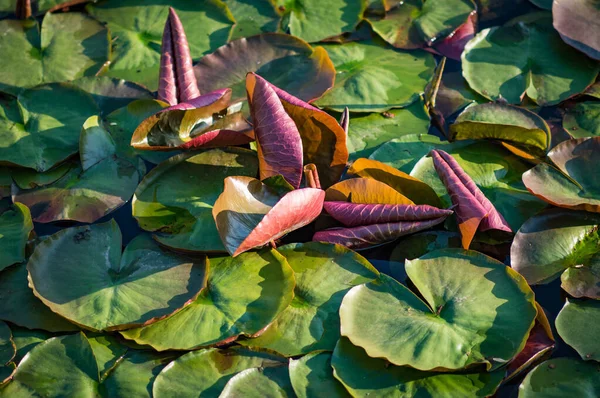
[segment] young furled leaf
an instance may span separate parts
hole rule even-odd
[[[160,71],[158,94],[158,99],[173,105],[183,102],[189,101],[200,96],[200,92],[197,83],[192,66],[192,60],[186,35],[181,22],[174,9],[170,6],[169,11],[169,15],[164,27],[161,50]]]
[[[293,119],[288,115],[273,86],[253,73],[249,73],[246,78],[246,86],[256,138],[260,169],[260,180],[280,174],[295,188],[299,188],[302,177],[303,167],[303,146],[299,131]]]
[[[344,202],[327,201],[323,203],[325,211],[335,219],[348,227],[404,221],[421,221],[442,218],[444,219],[454,212],[448,209],[441,209],[427,205],[398,205],[376,204],[360,204]]]
[[[456,206],[455,211],[459,229],[462,236],[462,245],[467,250],[477,230],[485,231],[494,229],[508,232],[512,231],[505,219],[495,208],[493,204],[489,201],[468,175],[452,157],[446,152],[439,150],[433,150],[431,153],[436,171],[440,177],[450,195],[453,205]]]

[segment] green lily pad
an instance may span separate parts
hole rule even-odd
[[[253,336],[262,332],[291,302],[293,295],[294,282],[293,271],[283,256],[273,249],[267,249],[257,252],[245,252],[236,257],[219,257],[210,259],[210,270],[206,286],[197,299],[177,314],[146,327],[120,332],[125,338],[133,340],[139,344],[149,345],[158,350],[175,349],[182,349],[186,350],[214,345],[235,340],[240,335]]]
[[[272,33],[260,35],[233,41],[221,47],[211,54],[205,56],[193,67],[201,92],[206,93],[227,87],[232,89],[232,99],[246,99],[246,73],[254,72],[279,88],[305,101],[313,100],[322,96],[333,84],[336,72],[326,51],[321,47],[312,47],[303,40],[289,35]]]
[[[137,188],[132,204],[133,215],[144,230],[155,232],[155,238],[162,244],[180,250],[202,252],[225,252],[212,215],[213,205],[223,190],[223,180],[229,176],[256,176],[258,172],[258,161],[254,151],[238,148],[211,149],[200,153],[190,153],[178,155],[164,162],[147,174]]]
[[[301,38],[309,42],[317,42],[330,37],[337,36],[343,33],[353,31],[357,24],[361,21],[364,8],[364,1],[360,0],[329,0],[325,2],[317,0],[277,0],[276,4],[284,14],[282,21],[282,29],[289,30],[290,34]]]
[[[35,294],[53,311],[78,324],[93,330],[116,330],[152,323],[179,310],[195,298],[206,283],[207,265],[204,259],[192,260],[162,251],[147,235],[140,235],[133,240],[121,255],[121,233],[117,223],[113,220],[106,223],[61,230],[37,246],[28,263],[29,279]],[[73,264],[85,265],[74,270]],[[58,257],[52,253],[64,253]]]
[[[545,207],[545,203],[541,201],[527,191],[521,179],[524,172],[530,168],[530,164],[496,144],[484,141],[459,141],[440,147],[453,157],[503,216],[513,231],[517,231],[525,221]],[[428,157],[422,157],[410,172],[411,176],[419,179],[432,187],[440,197],[444,206],[448,208],[451,204],[450,197],[435,170],[432,159]],[[421,147],[415,154],[420,155],[425,148]]]
[[[119,365],[125,356],[129,348],[120,343],[114,336],[107,334],[96,334],[98,335],[88,334],[88,340],[91,346],[98,366],[101,383],[115,367]]]
[[[0,320],[0,367],[3,367],[7,365],[12,361],[16,354],[16,347],[12,338],[12,334],[11,330],[8,325],[4,322]],[[0,376],[0,382],[3,380]]]
[[[53,312],[38,299],[33,293],[32,289],[28,285],[28,274],[25,262],[11,266],[0,273],[0,319],[10,322],[17,325],[31,329],[40,329],[52,332],[65,332],[78,330],[77,327]]]
[[[571,358],[555,358],[542,363],[532,370],[524,379],[519,388],[519,398],[560,398],[569,397],[594,398],[600,395],[600,364],[585,362]]]
[[[92,116],[84,123],[80,138],[80,164],[73,164],[68,172],[51,184],[32,189],[16,189],[13,193],[14,199],[22,202],[32,209],[32,217],[34,221],[44,223],[65,220],[72,220],[82,222],[92,223],[110,213],[123,205],[132,197],[140,178],[138,168],[128,160],[117,156],[115,142],[110,133],[101,126],[97,116]]]
[[[568,131],[571,136],[575,138],[581,138],[595,136],[600,136],[600,101],[579,102],[572,108],[568,109],[564,116],[562,124],[563,128]]]
[[[511,249],[511,266],[527,279],[528,283],[532,284],[547,283],[561,276],[562,288],[575,297],[583,297],[600,298],[600,236],[597,231],[600,224],[600,214],[553,208],[540,213],[525,222],[515,236]]]
[[[422,100],[418,100],[406,108],[394,109],[384,113],[355,114],[350,117],[347,142],[348,150],[350,154],[350,159],[353,160],[363,157],[367,157],[388,141],[409,134],[421,133],[426,134],[429,128],[430,120]]]
[[[258,398],[268,397],[273,398],[293,398],[296,396],[291,384],[290,378],[287,366],[280,367],[258,368],[247,369],[241,372],[230,379],[220,395],[219,398],[233,398],[237,397]]]
[[[261,335],[254,339],[238,341],[243,345],[274,351],[286,356],[294,356],[304,354],[317,350],[333,350],[339,337],[339,307],[346,292],[354,286],[372,281],[377,278],[379,274],[368,261],[358,254],[340,245],[314,242],[284,245],[277,249],[287,260],[294,272],[296,282],[294,298],[291,303]]]
[[[532,169],[523,174],[523,181],[528,190],[541,199],[556,206],[579,210],[585,210],[593,212],[600,212],[600,175],[596,173],[590,173],[590,170],[595,170],[600,162],[600,137],[574,139],[562,142],[553,148],[548,154],[548,158],[553,163],[541,163]]]
[[[43,172],[38,172],[33,169],[21,168],[15,168],[10,171],[10,175],[17,186],[22,189],[32,189],[38,187],[45,186],[54,183],[70,171],[74,167],[76,166],[76,163],[67,161],[58,165],[47,171]]]
[[[47,13],[40,27],[35,20],[0,20],[0,31],[4,32],[0,39],[0,52],[5,57],[0,72],[0,90],[16,96],[21,90],[45,83],[69,81],[85,76],[94,76],[109,58],[110,50],[110,35],[107,29],[100,23],[87,15],[79,13]],[[59,108],[63,113],[69,107]],[[51,102],[55,107],[57,102]]]
[[[316,102],[318,106],[327,108],[341,112],[347,106],[351,112],[380,112],[395,108],[405,107],[418,100],[420,94],[424,92],[426,86],[433,75],[435,66],[433,55],[420,50],[409,52],[400,51],[386,44],[381,44],[379,40],[362,42],[353,42],[342,44],[329,44],[324,46],[328,53],[336,69],[336,78],[334,87]]]
[[[31,349],[40,343],[49,339],[49,338],[56,337],[51,333],[40,330],[33,330],[17,326],[13,324],[11,327],[12,337],[16,347],[16,354],[12,361],[18,364]]]
[[[536,114],[523,108],[497,103],[489,103],[469,107],[459,115],[455,122],[450,128],[452,140],[483,139],[493,139],[526,148],[528,153],[538,157],[544,157],[549,148],[551,135],[550,129],[544,120]]]
[[[30,213],[28,208],[22,204],[17,202],[0,214],[0,253],[2,253],[0,257],[0,271],[12,265],[25,260],[25,251],[26,245],[33,227]]]
[[[152,392],[153,384],[157,376],[172,360],[176,358],[176,354],[172,353],[158,353],[151,351],[139,351],[135,350],[128,353],[116,366],[102,383],[99,388],[101,396],[110,397],[152,397]]]
[[[426,231],[403,238],[397,244],[390,255],[390,261],[404,263],[405,260],[412,260],[420,257],[434,250],[449,248],[461,248],[461,235],[457,232],[437,231]]]
[[[596,300],[575,300],[567,299],[566,303],[558,315],[555,322],[557,331],[563,340],[577,351],[583,360],[589,360],[600,361],[600,334],[597,326],[600,321],[600,302]]]
[[[476,252],[457,249],[444,249],[429,253],[419,259],[406,262],[406,272],[420,294],[424,297],[424,301],[403,285],[384,275],[379,280],[355,287],[347,293],[340,308],[341,334],[365,350],[372,358],[384,358],[396,365],[407,365],[420,370],[459,369],[476,364],[485,364],[488,370],[511,360],[524,346],[537,314],[533,293],[523,278],[510,268],[491,258]]]
[[[252,368],[264,368],[285,365],[286,361],[279,357],[270,354],[253,351],[238,347],[229,350],[209,349],[189,352],[174,361],[158,375],[153,386],[152,397],[159,398],[214,397],[218,396],[230,379],[241,371]]]
[[[331,362],[332,353],[328,352],[318,351],[306,355],[298,359],[290,361],[289,369],[290,379],[294,390],[298,398],[306,398],[320,396],[335,398],[336,397],[345,398],[351,396],[340,382],[334,378]]]
[[[153,99],[153,95],[149,90],[142,86],[125,80],[112,78],[104,76],[98,77],[86,77],[73,81],[73,84],[90,94],[98,105],[103,116],[115,111],[126,106],[134,100],[144,99],[148,100]]]
[[[458,373],[425,372],[405,366],[395,366],[382,359],[369,357],[365,350],[352,344],[349,339],[343,337],[339,341],[333,353],[331,363],[334,370],[334,375],[354,397],[385,396],[403,398],[419,397],[454,398],[459,396],[470,397],[486,397],[492,395],[502,380],[504,373],[503,369],[492,372],[473,373],[469,372]]]
[[[441,113],[445,118],[463,109],[467,106],[474,103],[484,103],[489,101],[470,88],[466,81],[463,77],[461,71],[457,72],[444,72],[437,93],[435,105],[435,109]]]
[[[462,56],[463,74],[473,89],[486,98],[493,100],[503,98],[512,104],[520,104],[525,94],[538,105],[547,106],[556,104],[583,91],[594,82],[599,70],[598,64],[563,42],[552,26],[551,14],[541,13],[527,19],[514,21],[505,26],[485,29],[477,34],[467,45]]]
[[[83,333],[51,338],[33,348],[19,364],[11,380],[0,392],[0,396],[7,397],[41,396],[46,397],[68,396],[79,397],[93,397],[97,396],[99,380],[98,369],[91,346]]]
[[[21,109],[21,118],[16,122],[0,115],[0,161],[14,165],[32,168],[39,172],[44,172],[78,152],[79,148],[79,134],[82,126],[88,117],[98,114],[98,108],[91,95],[68,83],[52,83],[25,90],[18,95],[18,105]]]
[[[185,0],[157,0],[149,4],[143,0],[107,0],[94,4],[90,4],[86,8],[91,15],[107,25],[111,32],[112,36],[116,38],[113,49],[113,60],[106,74],[113,77],[127,80],[142,84],[152,90],[157,90],[160,55],[160,47],[164,25],[167,18],[169,6],[174,8],[184,27],[189,43],[190,53],[193,60],[197,60],[203,55],[226,43],[235,20],[223,2],[216,0],[208,0],[191,4]]]
[[[279,28],[280,17],[275,10],[274,6],[270,0],[222,0],[226,5],[233,16],[236,22],[230,37],[230,41],[253,36],[267,32],[276,32]]]

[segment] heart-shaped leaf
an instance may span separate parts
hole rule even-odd
[[[485,231],[490,230],[498,230],[508,232],[513,232],[502,215],[498,212],[494,206],[452,156],[441,150],[433,150],[431,153],[436,171],[442,180],[451,197],[454,206],[459,229],[462,236],[462,243],[464,248],[468,249],[473,238],[477,230]]]
[[[5,210],[0,215],[0,252],[0,271],[12,265],[25,260],[25,248],[31,232],[33,231],[33,225],[29,209],[23,204],[16,202],[12,206]]]
[[[322,96],[329,89],[333,86],[335,75],[335,69],[326,51],[321,47],[312,47],[304,41],[293,36],[282,34],[270,33],[245,38],[233,41],[221,47],[211,54],[204,56],[194,67],[199,86],[202,92],[210,92],[225,87],[230,87],[233,91],[232,99],[236,100],[246,98],[246,75],[250,72],[254,72],[286,92],[305,101],[311,101]]]
[[[279,366],[281,367],[257,368],[248,369],[239,373],[230,379],[220,395],[219,398],[231,398],[243,396],[250,398],[260,398],[264,397],[283,398],[295,398],[295,393],[292,387],[287,366]]]
[[[532,370],[525,378],[519,387],[519,398],[533,398],[542,397],[556,398],[568,396],[587,397],[594,397],[600,395],[600,365],[596,363],[585,362],[571,358],[555,358],[544,362]]]
[[[407,197],[417,204],[428,204],[434,206],[441,206],[439,198],[433,189],[421,181],[397,169],[375,160],[360,158],[355,161],[347,171],[348,174],[366,178],[371,178],[384,183],[388,185]]]
[[[198,60],[206,53],[214,50],[227,42],[230,32],[235,21],[224,3],[218,0],[208,0],[190,5],[187,0],[157,0],[149,4],[143,0],[106,0],[95,4],[90,4],[85,8],[91,15],[108,26],[115,40],[111,65],[106,74],[112,77],[124,79],[142,84],[152,90],[157,90],[160,61],[160,48],[164,25],[171,7],[177,12],[189,40],[190,55],[193,60]],[[213,91],[200,88],[203,92]],[[214,89],[228,87],[224,85]]]
[[[600,298],[600,290],[598,286],[600,282],[600,250],[598,246],[600,242],[600,236],[597,231],[600,224],[600,215],[594,213],[580,212],[562,209],[548,209],[538,214],[526,221],[516,235],[511,248],[511,266],[524,276],[530,284],[547,283],[561,276],[562,286],[569,294],[575,297],[583,297]],[[548,242],[554,243],[549,246]]]
[[[24,89],[44,83],[69,81],[85,76],[94,76],[109,58],[110,50],[110,35],[107,29],[100,23],[87,15],[79,13],[46,13],[40,28],[36,21],[4,20],[0,22],[0,31],[4,32],[0,40],[0,51],[6,58],[0,71],[0,91],[15,95]],[[69,107],[58,108],[62,112]]]
[[[573,138],[581,138],[595,136],[600,136],[600,102],[595,101],[577,103],[573,108],[568,109],[564,116],[562,126]]]
[[[394,108],[405,107],[418,100],[419,94],[423,92],[434,72],[435,62],[432,55],[420,50],[409,53],[396,50],[387,44],[383,44],[378,40],[362,42],[351,42],[343,44],[329,44],[324,46],[332,60],[337,73],[334,87],[316,102],[317,105],[341,112],[347,106],[351,112],[381,112]]]
[[[600,320],[600,303],[596,300],[574,300],[568,299],[556,319],[556,328],[560,336],[565,342],[576,350],[583,360],[587,360],[600,361],[600,335],[596,326]]]
[[[523,349],[537,313],[533,293],[523,278],[510,268],[491,258],[476,252],[457,249],[444,249],[429,253],[419,259],[405,262],[407,273],[423,300],[403,285],[384,275],[377,281],[355,287],[345,296],[340,310],[341,334],[365,350],[372,358],[384,358],[396,365],[407,365],[420,370],[460,369],[473,364],[485,364],[488,370],[509,361]]]
[[[456,373],[425,372],[406,366],[395,366],[383,359],[370,357],[363,348],[353,345],[348,338],[342,337],[339,341],[333,353],[331,360],[335,378],[339,380],[354,397],[385,396],[392,396],[404,398],[422,396],[433,396],[443,398],[454,398],[458,396],[481,397],[490,396],[498,387],[502,379],[504,372],[501,370],[477,373],[470,372]]]
[[[564,43],[552,26],[551,15],[542,13],[520,20],[514,20],[505,26],[485,29],[479,33],[468,43],[462,56],[462,64],[463,74],[473,89],[485,97],[492,100],[503,98],[513,105],[521,103],[525,94],[538,105],[545,106],[554,105],[582,91],[594,82],[599,70],[599,65]],[[510,63],[503,63],[498,60],[510,59]]]
[[[12,266],[2,271],[0,279],[0,319],[10,322],[13,324],[31,329],[46,330],[52,332],[70,332],[78,330],[78,328],[60,316],[54,313],[35,296],[32,290],[28,285],[28,275],[26,263],[20,263]]]
[[[25,90],[18,96],[17,103],[21,110],[20,116],[18,121],[7,119],[0,116],[0,141],[4,144],[0,148],[0,161],[13,165],[32,168],[40,172],[46,171],[78,152],[79,148],[79,134],[82,126],[88,117],[98,114],[99,109],[91,96],[73,85],[65,83],[52,83]]]
[[[290,379],[295,393],[298,398],[307,398],[321,395],[333,398],[345,398],[350,397],[349,393],[339,381],[334,378],[333,371],[331,364],[332,354],[328,352],[312,352],[298,359],[291,359],[289,367]]]
[[[314,242],[301,244],[288,244],[277,249],[287,260],[294,272],[296,283],[294,298],[291,303],[261,335],[252,339],[238,341],[242,345],[274,351],[286,356],[294,356],[308,353],[315,350],[332,350],[339,337],[339,306],[344,295],[351,287],[374,280],[379,274],[366,259],[350,250],[340,246]]]
[[[585,210],[593,212],[600,212],[600,176],[589,171],[594,170],[600,161],[600,137],[567,140],[559,144],[548,153],[548,157],[553,164],[541,163],[527,172],[523,174],[523,182],[529,191],[543,200],[556,206],[579,210]]]
[[[173,361],[157,376],[152,388],[153,398],[179,397],[183,398],[203,396],[218,396],[231,378],[243,370],[254,368],[265,368],[285,365],[284,359],[274,355],[250,350],[243,348],[238,347],[226,350],[214,349],[200,350],[190,352]]]
[[[154,232],[154,236],[160,243],[180,250],[200,252],[224,252],[225,248],[220,238],[212,216],[212,209],[223,188],[223,180],[230,176],[256,176],[258,168],[255,152],[239,148],[209,149],[203,152],[178,155],[164,162],[147,174],[136,190],[132,204],[132,212],[142,229]]]
[[[241,335],[252,336],[260,334],[290,303],[293,297],[294,281],[293,272],[283,256],[273,249],[266,249],[259,252],[247,252],[235,257],[219,257],[210,259],[210,270],[206,286],[196,300],[174,315],[146,327],[120,332],[123,336],[162,351],[170,349],[188,350],[196,348],[223,344],[233,341]]]
[[[509,144],[509,150],[515,145],[525,150],[529,156],[544,157],[549,148],[551,137],[550,128],[540,116],[526,109],[499,103],[489,103],[469,107],[459,115],[454,124],[450,128],[453,140],[480,139],[493,139]],[[512,152],[519,155],[520,152]]]
[[[361,20],[364,9],[364,2],[360,0],[330,0],[325,3],[318,0],[277,0],[277,5],[282,7],[279,11],[283,11],[282,28],[290,31],[292,35],[299,37],[309,42],[317,42],[330,37],[337,36],[343,33],[352,31]]]
[[[172,314],[191,302],[205,286],[207,270],[206,259],[192,260],[162,251],[147,235],[141,235],[131,242],[121,255],[121,233],[115,221],[107,223],[66,229],[60,231],[38,245],[28,263],[29,279],[35,294],[53,311],[78,324],[93,330],[108,330],[123,329],[151,323]],[[71,264],[86,264],[75,272]],[[53,256],[56,252],[66,253],[62,257]],[[58,278],[49,275],[63,275]]]
[[[600,4],[593,0],[573,0],[571,1],[559,0],[551,3],[553,19],[553,25],[566,43],[596,60],[600,60],[600,39],[597,35],[589,34],[589,32],[597,31],[600,27]],[[577,24],[572,22],[577,20]]]
[[[280,174],[296,189],[300,186],[303,168],[303,146],[299,131],[293,119],[288,115],[275,90],[268,82],[263,79],[258,78],[253,74],[247,74],[246,85],[257,144],[257,149],[259,161],[260,180]]]
[[[311,223],[321,212],[325,196],[325,192],[319,189],[311,188],[305,188],[292,191],[280,197],[276,194],[265,184],[255,179],[248,177],[227,177],[224,182],[225,187],[223,192],[216,201],[213,210],[213,216],[222,241],[228,252],[234,256],[256,247],[263,246],[280,238],[288,233]]]

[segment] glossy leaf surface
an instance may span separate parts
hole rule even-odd
[[[578,300],[568,299],[556,319],[556,329],[561,337],[565,342],[576,350],[583,360],[590,361],[600,361],[600,335],[596,326],[600,318],[600,303],[596,300]]]
[[[25,260],[25,249],[29,236],[33,229],[33,225],[30,213],[28,208],[22,204],[17,202],[0,214],[0,271],[11,265]]]

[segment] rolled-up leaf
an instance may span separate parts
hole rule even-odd
[[[348,107],[345,107],[340,118],[339,124],[344,130],[346,134],[347,135],[348,135],[348,131],[350,118],[349,111]]]
[[[325,211],[335,219],[347,227],[363,226],[367,225],[389,223],[403,221],[420,221],[440,218],[441,217],[445,218],[452,214],[453,210],[441,209],[427,205],[402,205],[374,204],[360,204],[344,202],[328,201],[323,203]]]
[[[306,225],[313,221],[321,212],[325,195],[325,192],[319,189],[309,188],[300,189],[289,192],[280,197],[273,189],[261,182],[251,177],[227,177],[224,181],[224,190],[217,200],[213,208],[213,216],[221,239],[228,252],[234,257],[250,249],[268,244],[290,232]]]
[[[200,92],[198,88],[197,81],[192,68],[192,60],[186,35],[181,22],[174,9],[170,7],[168,18],[165,25],[161,50],[161,56],[158,99],[162,100],[172,105],[182,102],[186,102],[200,96]]]
[[[411,200],[388,185],[382,182],[369,178],[352,178],[339,182],[326,190],[326,201],[342,201],[355,203],[376,204],[415,204]]]
[[[294,121],[287,113],[276,92],[269,83],[253,74],[248,74],[246,80],[246,86],[257,144],[261,180],[275,175],[280,174],[295,188],[299,188],[302,177],[303,167],[303,146],[299,131]]]
[[[304,166],[305,179],[306,181],[306,186],[313,188],[322,189],[321,186],[320,180],[317,168],[313,163]]]
[[[476,32],[476,27],[477,13],[473,11],[465,22],[452,33],[433,47],[435,50],[445,57],[460,61],[461,56],[467,42],[473,38]]]
[[[494,229],[508,232],[512,232],[510,227],[502,215],[496,210],[494,206],[484,195],[474,182],[455,160],[446,152],[439,150],[433,150],[431,153],[435,168],[450,195],[453,205],[456,206],[455,211],[459,229],[462,237],[462,245],[467,250],[477,230],[485,231]]]
[[[336,228],[317,232],[313,237],[312,241],[317,241],[338,244],[345,246],[352,249],[364,249],[383,244],[394,240],[400,237],[428,229],[443,222],[447,216],[444,216],[439,218],[422,221],[404,221],[392,223],[375,224],[349,228]]]

